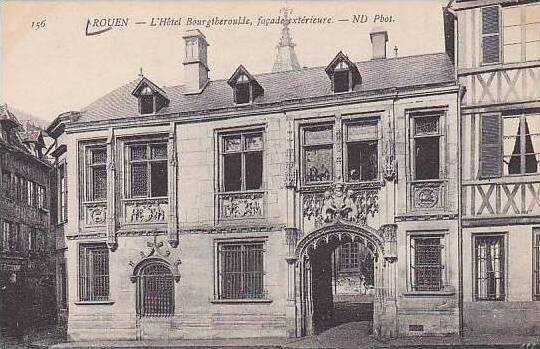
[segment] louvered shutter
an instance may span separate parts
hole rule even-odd
[[[500,114],[482,114],[481,125],[480,174],[482,178],[487,178],[500,177],[502,174],[502,118]]]
[[[482,63],[496,63],[500,61],[500,43],[499,6],[492,6],[483,8],[482,9]]]

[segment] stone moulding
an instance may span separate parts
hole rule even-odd
[[[150,262],[157,262],[166,265],[171,271],[175,282],[179,282],[181,276],[179,272],[179,265],[181,264],[181,260],[172,258],[169,250],[161,249],[164,245],[164,241],[157,241],[157,236],[154,235],[153,241],[148,241],[146,246],[151,249],[147,252],[140,250],[138,258],[129,262],[129,265],[132,270],[130,277],[131,282],[136,282],[137,278],[138,278],[141,267]]]

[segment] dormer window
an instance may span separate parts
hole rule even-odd
[[[149,87],[145,87],[141,92],[139,99],[140,114],[150,114],[154,113],[154,96],[152,91]]]
[[[234,104],[245,104],[252,103],[259,96],[263,95],[263,89],[251,74],[241,65],[235,72],[232,77],[228,81],[228,83],[233,89]]]
[[[146,78],[142,77],[137,87],[133,90],[132,95],[138,98],[138,107],[140,115],[145,115],[157,113],[161,109],[169,104],[169,100],[166,94],[163,90]]]
[[[333,92],[336,93],[348,92],[353,90],[356,84],[361,83],[361,77],[356,65],[352,62],[340,51],[325,70],[331,81],[331,87]]]

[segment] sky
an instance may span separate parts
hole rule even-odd
[[[253,74],[271,72],[281,31],[282,24],[259,24],[259,18],[276,18],[285,5],[292,9],[291,17],[330,18],[332,22],[323,24],[292,23],[290,27],[300,65],[307,67],[326,66],[341,49],[353,62],[371,59],[370,31],[384,27],[388,32],[388,56],[394,56],[393,47],[398,46],[398,56],[405,56],[444,51],[444,39],[442,19],[442,7],[447,4],[446,0],[414,0],[307,1],[283,0],[242,2],[225,0],[205,1],[16,1],[0,1],[0,101],[51,122],[61,112],[79,110],[110,91],[137,78],[141,68],[145,76],[160,86],[171,86],[183,84],[183,67],[184,43],[182,36],[187,29],[200,29],[209,42],[208,59],[211,80],[228,79],[241,63]],[[249,19],[251,24],[202,25],[192,20],[214,19]],[[152,19],[169,18],[181,21],[180,25],[152,26]],[[100,34],[88,35],[108,28],[107,19],[115,19],[112,24],[119,24]],[[364,15],[365,23],[354,22],[354,15]]]

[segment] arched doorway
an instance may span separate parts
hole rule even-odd
[[[155,261],[151,261],[142,265],[137,276],[137,296],[137,317],[166,317],[173,316],[175,308],[174,278],[169,266],[164,263]]]
[[[320,228],[304,236],[296,246],[296,293],[295,300],[297,307],[297,335],[302,336],[317,334],[341,323],[352,321],[371,321],[375,333],[380,334],[380,314],[385,308],[384,301],[389,289],[388,278],[390,272],[384,258],[384,241],[378,231],[367,226],[338,221]],[[347,262],[342,264],[342,258],[348,258]],[[350,269],[344,268],[349,263]]]

